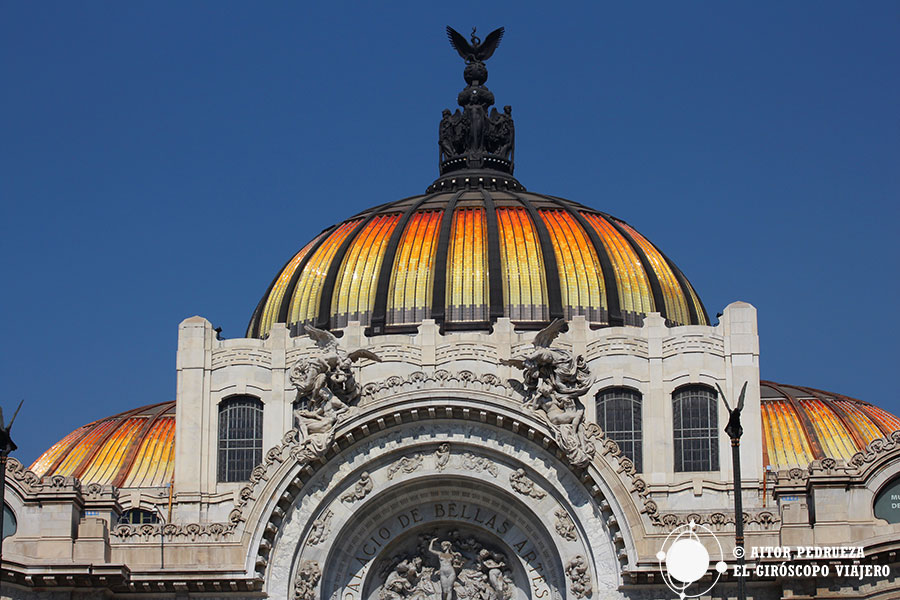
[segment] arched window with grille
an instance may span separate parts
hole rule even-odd
[[[706,471],[715,471],[719,469],[719,456],[717,406],[717,393],[709,388],[698,384],[677,389],[673,395],[673,417],[675,464],[673,469],[677,472]]]
[[[263,405],[259,399],[249,396],[235,396],[224,400],[219,404],[218,427],[218,482],[235,482],[248,480],[253,468],[262,462],[262,439]]]
[[[618,444],[624,455],[633,462],[637,471],[642,473],[642,416],[641,409],[642,399],[641,394],[636,391],[626,388],[609,388],[599,392],[596,399],[597,417],[598,423],[608,438],[613,440]]]

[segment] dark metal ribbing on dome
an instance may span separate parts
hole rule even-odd
[[[464,192],[460,191],[455,194],[444,209],[444,218],[442,218],[435,258],[435,265],[434,278],[432,286],[432,317],[442,332],[446,313],[446,287],[447,265],[450,235],[452,227],[453,215],[458,200]]]
[[[334,232],[338,228],[339,224],[335,224],[330,228],[323,231],[318,239],[310,250],[301,260],[293,274],[283,296],[276,322],[286,323],[291,302],[296,289],[297,284],[305,267],[310,259],[313,257],[320,247]]]
[[[140,431],[134,438],[112,484],[114,486],[118,488],[122,486],[126,479],[136,459],[142,443],[145,437],[153,426],[172,406],[168,403],[161,403],[155,414],[148,416]]]
[[[618,285],[614,268],[604,245],[593,226],[589,224],[580,211],[572,207],[569,202],[554,196],[545,196],[562,208],[575,219],[587,234],[594,248],[601,266],[604,282],[610,326],[622,326],[625,322],[621,309],[618,292]]]
[[[372,210],[369,215],[359,222],[352,232],[343,240],[341,245],[333,256],[329,265],[327,274],[322,286],[318,314],[314,326],[320,329],[330,329],[331,307],[334,289],[338,274],[348,250],[353,242],[359,234],[372,219],[381,212],[377,210]]]
[[[766,384],[775,389],[785,397],[798,416],[807,439],[810,443],[810,447],[813,452],[815,458],[820,460],[826,456],[822,449],[821,444],[815,431],[815,428],[810,419],[806,411],[794,397],[785,390],[777,383],[770,381]]]
[[[656,310],[665,320],[667,318],[665,302],[665,298],[657,275],[644,251],[627,230],[620,226],[618,222],[612,217],[601,213],[604,219],[614,227],[628,242],[639,258],[650,284]]]
[[[523,206],[528,212],[538,234],[544,267],[549,309],[549,320],[552,321],[557,318],[564,318],[560,282],[560,277],[555,252],[547,227],[530,201],[518,194],[510,192]]]
[[[259,337],[260,323],[264,309],[270,295],[282,273],[288,267],[296,254],[290,257],[272,280],[261,300],[254,311],[244,337],[251,338]],[[302,263],[305,265],[305,261]]]
[[[391,276],[396,257],[397,249],[410,219],[416,210],[424,203],[437,195],[436,193],[421,197],[418,201],[413,203],[404,213],[395,227],[387,244],[378,275],[376,291],[373,308],[367,333],[377,335],[383,333],[386,322],[387,303]]]
[[[82,433],[71,443],[69,445],[64,452],[62,452],[46,470],[44,474],[49,475],[53,474],[68,457],[70,451],[83,441],[85,437],[89,435],[93,429],[92,424],[86,425],[82,427]]]
[[[259,322],[265,305],[271,292],[274,288],[274,286],[284,269],[288,266],[293,259],[293,255],[278,272],[272,280],[253,313],[245,333],[245,338],[251,338],[258,337],[259,333]]]
[[[502,266],[499,242],[499,231],[495,204],[491,195],[486,189],[482,188],[481,192],[484,200],[487,231],[488,255],[489,295],[489,318],[492,325],[500,317],[504,316],[504,309],[502,287]]]
[[[866,448],[867,444],[860,435],[857,429],[850,418],[843,409],[836,404],[832,400],[816,390],[798,386],[794,386],[806,391],[816,398],[829,408],[830,408],[837,418],[842,424],[857,445],[857,449],[862,450]]]
[[[690,284],[679,268],[675,264],[658,246],[657,250],[666,262],[675,276],[687,304],[691,321],[691,324],[700,325],[701,323],[691,292]],[[706,323],[709,323],[705,308],[700,304],[706,318]]]
[[[116,419],[116,424],[110,427],[108,431],[104,434],[94,443],[94,447],[84,456],[77,466],[72,472],[72,476],[80,479],[89,467],[93,459],[103,447],[106,442],[118,429],[126,420],[138,414],[144,410],[147,406],[143,406],[120,414],[108,420]]]

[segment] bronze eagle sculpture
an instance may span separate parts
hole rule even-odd
[[[475,34],[476,29],[472,28],[471,43],[466,40],[464,36],[448,25],[446,31],[450,42],[453,47],[467,63],[476,62],[483,62],[489,59],[493,54],[499,45],[504,33],[504,28],[500,27],[487,35],[483,42]]]

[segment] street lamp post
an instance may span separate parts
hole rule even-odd
[[[4,516],[5,510],[5,480],[6,468],[9,454],[17,449],[17,445],[12,440],[10,434],[11,428],[22,405],[23,401],[20,402],[13,416],[8,425],[4,424],[2,409],[0,407],[0,568],[2,568],[2,552]]]
[[[744,406],[745,395],[748,382],[745,382],[741,390],[738,402],[734,409],[729,406],[726,396],[717,383],[718,390],[729,413],[729,420],[724,430],[731,440],[733,468],[734,495],[735,509],[735,544],[738,567],[738,600],[746,600],[744,570],[745,563],[741,476],[740,459],[740,441],[743,431],[740,421],[741,412]]]

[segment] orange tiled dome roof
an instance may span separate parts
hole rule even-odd
[[[171,481],[174,471],[175,402],[170,401],[135,409],[96,421],[77,429],[45,451],[29,468],[40,477],[53,475],[74,476],[84,483],[112,484],[118,487],[162,487]]]
[[[805,467],[812,461],[828,457],[847,460],[874,440],[900,429],[900,419],[876,406],[860,400],[812,388],[760,381],[764,464],[777,468]]]
[[[514,189],[479,189],[456,191],[440,191],[374,207],[327,229],[307,244],[276,275],[250,320],[246,337],[266,337],[274,323],[287,323],[295,336],[306,323],[325,329],[341,329],[352,319],[369,328],[368,334],[411,331],[424,319],[432,318],[444,329],[487,329],[498,317],[507,316],[520,327],[541,327],[554,318],[581,315],[595,325],[641,324],[643,315],[657,311],[671,324],[709,324],[708,316],[695,290],[676,265],[639,232],[621,220],[568,200]]]

